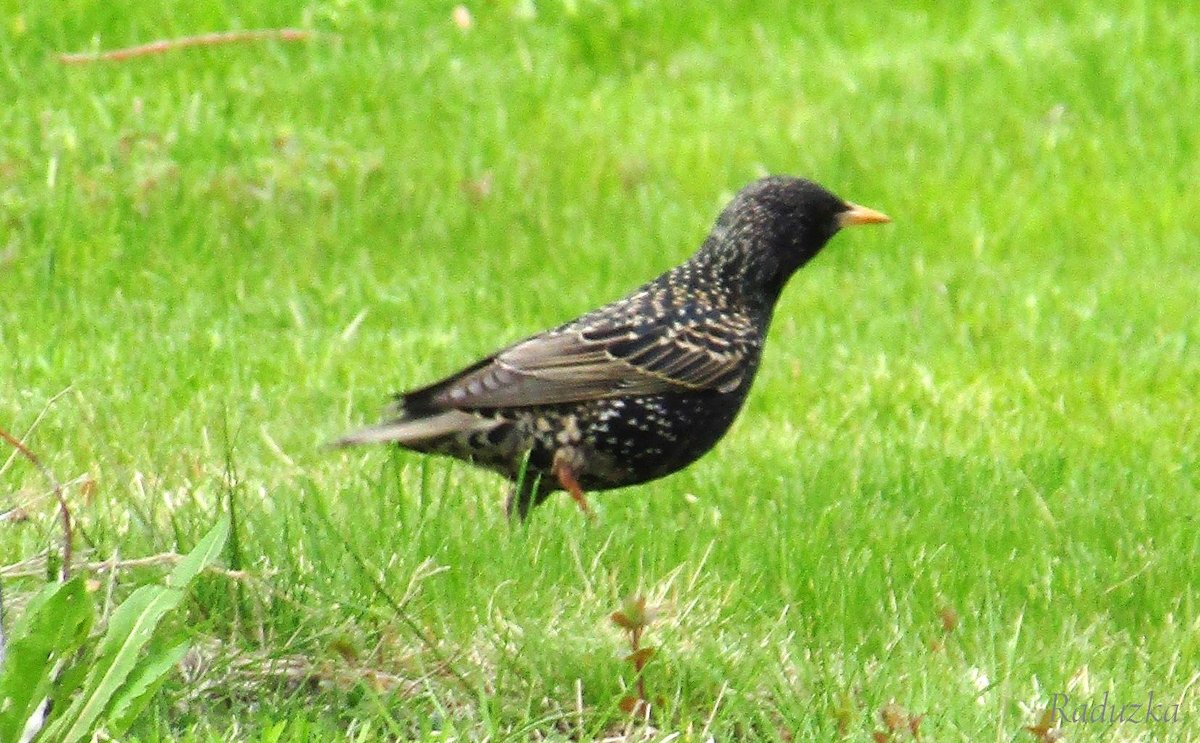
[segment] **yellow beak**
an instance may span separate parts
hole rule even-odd
[[[847,210],[842,212],[838,216],[839,226],[844,227],[857,225],[887,223],[891,221],[890,217],[883,213],[867,207],[847,202]]]

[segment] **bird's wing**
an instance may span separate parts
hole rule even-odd
[[[475,410],[557,404],[632,395],[655,394],[674,391],[732,390],[739,385],[746,371],[745,359],[758,349],[759,336],[753,323],[742,315],[715,313],[682,317],[668,324],[655,324],[631,318],[605,319],[599,322],[569,325],[523,340],[441,382],[399,397],[398,407],[406,413],[452,409]]]

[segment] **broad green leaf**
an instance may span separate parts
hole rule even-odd
[[[70,708],[70,701],[81,688],[91,666],[91,653],[78,653],[71,658],[73,662],[63,668],[54,680],[50,692],[52,703],[51,709],[46,722],[48,726],[62,716],[64,712]]]
[[[84,643],[90,629],[92,618],[92,607],[80,575],[70,581],[45,586],[27,605],[21,617],[14,625],[4,669],[0,669],[0,741],[17,740],[31,714],[51,690],[51,675],[59,660],[69,657]]]
[[[261,736],[260,743],[279,743],[287,727],[287,721],[280,721],[264,729]]]
[[[84,737],[92,728],[113,696],[133,670],[139,653],[148,641],[161,618],[182,600],[182,592],[159,586],[143,586],[135,591],[114,610],[81,693],[59,719],[47,728],[46,734],[50,740],[74,741]]]
[[[211,563],[223,548],[229,533],[230,524],[228,518],[222,518],[200,541],[192,550],[179,561],[168,577],[167,584],[170,588],[181,589],[186,587],[202,569]]]
[[[48,602],[68,602],[74,604],[78,597],[86,598],[83,577],[78,575],[66,583],[55,582],[45,585],[27,603],[21,616],[14,621],[9,631],[9,643],[20,639],[33,631],[35,622],[43,624],[48,620],[57,625],[59,618],[65,619],[69,614],[61,613],[68,610],[60,603],[46,607]],[[91,627],[86,627],[82,629],[85,634]],[[69,626],[62,621],[63,629]]]
[[[73,702],[68,710],[46,730],[48,738],[72,743],[87,735],[138,666],[139,655],[150,640],[156,627],[165,615],[180,604],[184,597],[183,590],[199,571],[219,554],[228,533],[228,521],[223,519],[179,562],[168,577],[167,586],[144,586],[136,589],[113,613],[82,692]]]
[[[125,733],[157,690],[165,680],[168,672],[181,661],[188,651],[189,643],[185,641],[170,647],[152,650],[148,656],[142,661],[113,701],[109,715],[109,721],[106,727],[109,734],[119,737]]]

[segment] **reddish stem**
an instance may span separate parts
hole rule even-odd
[[[63,531],[62,562],[60,573],[61,580],[66,581],[70,576],[70,567],[72,559],[73,530],[71,516],[60,484],[53,474],[41,461],[39,457],[19,440],[5,430],[0,429],[0,437],[11,445],[36,467],[51,485],[59,506],[59,513]]]
[[[639,653],[640,647],[640,638],[645,628],[640,626],[630,630],[631,647],[635,669],[636,677],[636,687],[639,699],[648,707],[649,703],[646,693],[644,677],[642,672],[645,664],[643,656]]]

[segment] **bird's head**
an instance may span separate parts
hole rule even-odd
[[[718,270],[728,282],[740,287],[747,299],[760,297],[772,303],[792,274],[816,255],[841,228],[856,225],[890,222],[890,218],[880,212],[844,200],[810,180],[772,175],[745,186],[724,209],[695,259]]]

